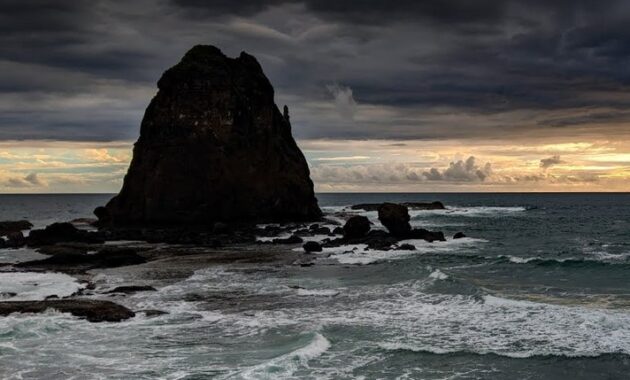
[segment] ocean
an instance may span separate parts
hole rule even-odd
[[[52,311],[39,315],[13,315],[0,318],[0,378],[11,379],[431,379],[628,379],[630,371],[630,194],[611,193],[521,194],[325,194],[318,194],[320,205],[329,216],[357,203],[420,201],[443,201],[447,210],[411,211],[412,225],[445,232],[447,242],[411,241],[416,251],[366,251],[360,245],[325,249],[312,266],[266,264],[246,265],[215,265],[201,268],[175,281],[164,281],[168,267],[158,268],[138,279],[131,269],[103,270],[93,280],[101,288],[134,280],[157,287],[157,291],[132,294],[115,301],[134,309],[160,309],[169,313],[158,317],[137,316],[121,323],[92,323]],[[105,203],[112,195],[0,195],[0,220],[29,219],[39,228],[53,222],[91,216],[92,209]],[[71,277],[60,273],[0,273],[0,293],[16,292],[16,299],[39,299],[51,294],[69,295],[82,286]],[[28,249],[0,250],[0,262],[24,261],[40,255]],[[380,228],[376,212],[360,212]],[[450,238],[460,230],[468,237],[454,240]]]

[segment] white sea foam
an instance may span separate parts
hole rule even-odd
[[[467,216],[472,217],[495,216],[506,216],[510,214],[527,211],[526,207],[488,207],[484,206],[468,207],[448,206],[444,209],[432,210],[410,210],[409,213],[412,218],[434,215],[449,216]]]
[[[297,295],[300,296],[312,296],[333,297],[339,295],[340,292],[338,290],[330,289],[305,289],[301,288],[297,290]]]
[[[391,338],[381,342],[384,349],[406,349],[439,353],[458,352],[492,353],[512,357],[527,357],[536,355],[591,356],[606,353],[630,353],[630,312],[623,310],[613,310],[557,305],[509,299],[490,295],[482,297],[426,293],[424,288],[430,284],[418,280],[390,285],[372,285],[368,287],[348,288],[329,300],[335,304],[312,304],[299,308],[257,311],[248,315],[232,316],[218,321],[221,327],[238,334],[255,334],[285,326],[299,326],[303,329],[318,329],[328,325],[368,326],[379,331],[386,331]],[[245,273],[232,278],[232,286],[224,276],[215,277],[216,286],[237,287],[258,293],[271,291],[267,282],[258,283],[260,277]],[[256,377],[271,369],[285,371],[266,362],[260,369],[249,373]],[[446,273],[434,268],[429,277],[433,279],[445,279]],[[280,280],[267,275],[267,279],[272,282]]]
[[[395,249],[387,251],[375,250],[364,250],[368,246],[364,244],[351,245],[329,248],[324,248],[323,252],[331,254],[330,258],[337,260],[340,264],[359,265],[371,264],[375,262],[402,259],[410,256],[429,253],[434,254],[446,254],[465,249],[469,250],[474,249],[480,245],[487,242],[488,240],[472,238],[463,238],[459,239],[451,239],[443,242],[437,241],[432,243],[419,239],[412,239],[400,241],[398,244],[410,244],[417,248],[414,250],[397,250]]]
[[[331,346],[330,342],[320,333],[315,333],[311,342],[305,346],[283,355],[279,356],[268,361],[243,371],[234,377],[248,379],[272,379],[285,378],[290,376],[301,367],[308,367],[308,362],[324,354]]]
[[[382,300],[370,305],[383,312],[381,322],[401,330],[396,339],[382,342],[381,347],[387,349],[402,349],[440,353],[460,352],[489,353],[519,358],[537,355],[594,356],[604,353],[630,353],[630,327],[630,314],[623,311],[596,310],[577,307],[558,306],[526,301],[511,300],[493,296],[486,296],[480,301],[459,295],[431,302],[432,296],[420,296],[414,299],[398,302]],[[392,315],[384,312],[389,309],[395,310],[411,319],[401,318],[391,319]]]
[[[429,278],[431,278],[437,280],[444,280],[449,278],[450,277],[439,269],[435,269],[434,271],[430,273]]]
[[[593,259],[599,261],[626,261],[630,256],[630,252],[611,253],[606,250],[609,246],[605,244],[598,247],[593,247],[586,245],[584,246],[583,251],[584,255],[588,258]]]
[[[522,257],[510,255],[504,255],[499,257],[503,258],[507,258],[510,262],[519,264],[523,264],[542,259],[539,257]]]
[[[42,300],[49,296],[55,295],[60,298],[72,295],[86,286],[77,282],[75,278],[61,273],[11,272],[0,273],[0,297],[2,293],[4,298],[12,301],[27,300]],[[17,294],[14,296],[9,296],[13,294]]]

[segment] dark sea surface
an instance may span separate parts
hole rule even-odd
[[[365,251],[362,246],[331,247],[319,255],[314,266],[276,265],[201,267],[191,276],[169,284],[152,281],[159,291],[132,295],[117,301],[135,309],[161,309],[170,314],[154,318],[139,316],[123,323],[91,323],[52,311],[43,315],[14,315],[0,319],[0,378],[7,379],[281,379],[285,378],[320,379],[630,379],[630,194],[318,194],[320,205],[333,218],[348,205],[370,202],[443,201],[447,210],[411,211],[413,226],[445,231],[447,242],[410,241],[416,251]],[[91,216],[92,209],[105,203],[112,195],[0,195],[0,220],[29,219],[38,227],[57,221]],[[35,299],[51,294],[71,294],[79,285],[67,275],[0,273],[0,292],[16,292],[19,299]],[[99,287],[124,283],[121,272],[105,271],[94,278]],[[11,262],[38,255],[29,250],[0,250],[0,262]],[[380,227],[375,212],[360,212]],[[461,230],[469,237],[455,240],[449,238]]]

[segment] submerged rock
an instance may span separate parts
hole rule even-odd
[[[370,230],[370,223],[368,218],[363,216],[351,216],[343,227],[344,237],[350,239],[355,238],[359,238],[365,236]]]
[[[462,232],[458,232],[454,234],[453,239],[457,239],[464,238],[467,236]]]
[[[411,231],[410,218],[407,207],[402,205],[391,203],[384,203],[378,207],[378,217],[381,222],[390,232],[393,236],[406,236]]]
[[[55,300],[54,299],[41,301],[10,301],[0,302],[0,316],[6,316],[15,313],[42,313],[49,309],[53,309],[63,313],[69,313],[78,317],[84,318],[91,322],[101,322],[105,321],[112,322],[118,322],[135,316],[135,313],[125,307],[109,301],[78,299]]]
[[[406,239],[421,239],[429,242],[438,241],[446,241],[445,237],[443,232],[439,231],[431,231],[424,229],[414,229],[406,235]]]
[[[101,224],[125,225],[172,224],[211,224],[218,221],[268,221],[313,220],[321,217],[306,160],[292,137],[288,109],[282,114],[274,102],[274,89],[255,58],[243,52],[236,58],[228,58],[216,47],[198,45],[189,50],[179,63],[165,72],[158,83],[159,91],[147,108],[141,126],[140,137],[134,148],[133,158],[120,193],[103,208],[95,210]]]

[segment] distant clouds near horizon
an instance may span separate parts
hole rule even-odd
[[[158,77],[196,43],[214,44],[233,57],[243,50],[256,56],[276,89],[276,103],[289,105],[294,135],[307,156],[318,191],[459,191],[630,190],[630,127],[630,3],[625,1],[398,1],[394,7],[390,1],[205,1],[195,0],[83,1],[2,1],[0,11],[0,192],[93,191],[117,191],[129,161],[131,144],[137,137],[143,112],[155,91]]]

